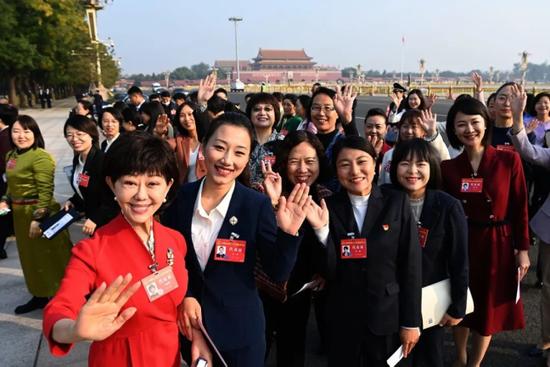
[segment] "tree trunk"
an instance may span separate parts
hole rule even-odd
[[[16,85],[16,76],[13,76],[13,75],[9,77],[9,88],[8,95],[9,103],[15,105],[17,105]]]

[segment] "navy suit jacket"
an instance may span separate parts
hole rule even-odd
[[[452,302],[447,312],[451,316],[457,318],[464,317],[466,306],[468,282],[468,224],[461,203],[450,195],[438,190],[427,190],[421,214],[419,226],[428,229],[427,241],[422,251],[422,271],[423,287],[445,279],[449,277],[451,284],[451,296]]]
[[[216,261],[214,251],[211,252],[209,260],[203,273],[200,267],[192,241],[191,226],[194,209],[201,180],[182,186],[175,201],[163,216],[163,223],[181,232],[185,238],[188,248],[185,260],[189,276],[189,282],[187,296],[195,297],[201,305],[204,325],[220,350],[231,350],[245,347],[256,343],[264,338],[265,323],[262,305],[255,283],[254,270],[258,254],[265,272],[275,281],[287,280],[295,263],[301,237],[287,234],[278,229],[270,201],[266,196],[237,183],[234,190],[226,216],[217,237],[221,239],[229,239],[232,232],[238,234],[240,240],[246,241],[246,254],[244,263]],[[238,219],[236,224],[229,223],[231,217]]]
[[[374,185],[371,191],[366,216],[361,229],[357,228],[350,200],[346,192],[342,191],[326,199],[330,217],[329,225],[330,229],[327,245],[327,263],[329,299],[329,312],[332,316],[332,335],[344,334],[362,336],[366,327],[375,335],[391,335],[399,331],[399,327],[421,327],[421,250],[408,198],[405,193]],[[356,238],[367,238],[367,258],[342,260],[340,256],[341,240],[349,238],[352,231]]]

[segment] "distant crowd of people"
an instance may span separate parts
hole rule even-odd
[[[526,327],[519,285],[531,266],[528,251],[533,242],[538,244],[537,286],[541,287],[541,341],[530,353],[539,354],[550,347],[550,192],[547,170],[550,166],[550,93],[529,96],[520,84],[506,82],[485,100],[481,76],[474,74],[475,96],[461,95],[454,100],[444,123],[438,123],[432,110],[436,97],[395,83],[387,109],[370,108],[361,124],[356,121],[357,94],[350,85],[333,89],[316,83],[308,95],[257,93],[245,95],[246,107],[230,102],[228,91],[218,87],[214,73],[201,81],[198,90],[188,95],[166,91],[146,97],[138,86],[128,89],[128,103],[118,102],[106,108],[100,98],[80,99],[63,126],[63,133],[74,154],[69,183],[75,192],[62,206],[53,199],[55,162],[47,150],[37,122],[8,104],[0,105],[0,169],[4,178],[0,184],[0,257],[7,257],[3,245],[13,232],[31,301],[15,308],[16,315],[44,308],[43,331],[53,355],[66,355],[74,343],[91,339],[89,366],[180,366],[181,357],[192,367],[202,360],[212,365],[261,367],[275,343],[277,366],[305,366],[308,320],[313,309],[319,338],[329,366],[387,366],[386,361],[400,345],[404,358],[399,365],[444,366],[444,330],[451,327],[456,351],[454,366],[481,366],[494,334]],[[44,223],[60,210],[75,211],[84,218],[82,232],[89,237],[73,246],[66,229],[49,240],[44,237]],[[422,298],[422,289],[443,282],[449,303],[435,321],[422,312],[435,312],[438,303]]]

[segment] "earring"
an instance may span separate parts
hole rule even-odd
[[[167,202],[167,198],[165,197],[163,201],[163,203],[166,203]]]
[[[117,201],[117,197],[115,195],[114,197],[114,201]]]

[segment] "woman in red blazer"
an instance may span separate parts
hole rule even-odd
[[[522,329],[525,325],[522,302],[516,300],[518,282],[525,276],[530,264],[528,256],[529,241],[526,185],[520,157],[517,153],[493,148],[490,144],[491,128],[489,115],[484,105],[471,97],[460,97],[448,112],[446,129],[451,145],[457,149],[464,147],[464,152],[452,160],[442,162],[443,184],[445,191],[461,201],[468,220],[469,243],[470,287],[475,307],[473,314],[468,314],[454,332],[459,365],[479,366],[489,346],[493,334],[505,330]],[[473,348],[469,357],[466,351],[469,329],[473,330]]]
[[[59,291],[45,309],[43,327],[52,354],[59,356],[67,354],[74,343],[83,340],[93,340],[89,354],[89,366],[153,366],[180,367],[177,318],[177,310],[187,290],[187,273],[184,260],[186,249],[185,241],[179,233],[163,226],[154,220],[153,216],[165,201],[177,174],[174,156],[166,143],[157,138],[144,134],[121,137],[120,143],[110,149],[104,163],[104,171],[109,185],[115,194],[122,212],[113,221],[99,229],[91,239],[85,239],[75,246]],[[201,355],[210,359],[209,352],[199,331],[194,331],[194,361]]]

